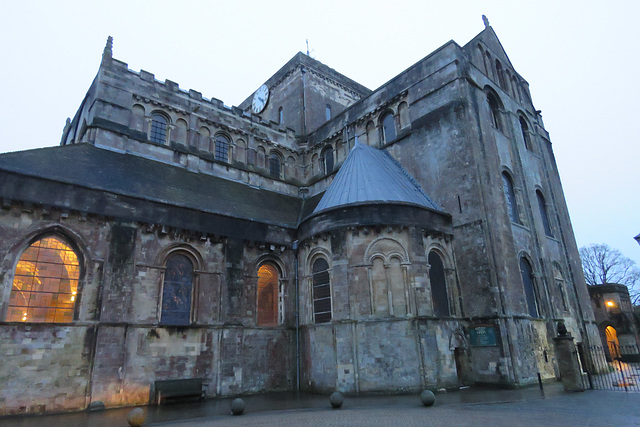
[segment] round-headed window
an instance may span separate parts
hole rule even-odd
[[[63,238],[56,236],[49,236],[36,241],[23,252],[16,266],[8,310],[7,321],[40,322],[69,322],[73,320],[75,304],[78,297],[78,286],[81,270],[77,254]]]

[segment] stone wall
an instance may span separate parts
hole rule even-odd
[[[228,395],[269,390],[289,390],[295,382],[294,334],[291,328],[295,306],[291,295],[291,252],[284,248],[218,236],[209,236],[147,224],[122,223],[105,218],[14,204],[0,211],[0,252],[4,265],[0,297],[1,317],[5,317],[16,263],[22,252],[34,239],[53,234],[63,238],[75,248],[83,264],[75,321],[69,324],[51,324],[0,322],[0,353],[3,362],[0,367],[2,414],[63,411],[84,408],[93,401],[103,401],[107,407],[148,403],[154,399],[154,380],[204,378],[207,396]],[[160,314],[165,259],[175,251],[190,254],[195,264],[193,304],[190,325],[180,327],[163,325]],[[270,262],[280,267],[282,326],[256,328],[256,295],[257,269],[262,262]]]
[[[0,415],[28,413],[58,412],[84,408],[88,400],[94,336],[94,328],[85,326],[69,326],[27,324],[23,325],[0,325],[0,377],[1,381],[0,392]]]
[[[523,79],[514,71],[490,28],[465,47],[449,42],[372,93],[338,73],[300,54],[267,81],[275,91],[262,116],[249,113],[250,97],[237,109],[192,90],[184,91],[173,81],[158,82],[152,73],[128,71],[126,64],[107,56],[81,107],[63,135],[62,145],[83,142],[145,157],[198,173],[215,175],[254,188],[306,198],[298,224],[279,225],[260,218],[260,206],[246,219],[233,218],[233,206],[223,215],[202,216],[196,209],[177,209],[170,201],[145,201],[60,183],[53,177],[12,174],[12,168],[2,172],[7,179],[0,210],[0,414],[82,409],[98,399],[110,407],[151,402],[156,379],[204,378],[207,397],[293,389],[296,378],[296,306],[300,305],[302,386],[310,391],[399,392],[482,383],[521,385],[557,375],[557,364],[550,340],[555,334],[555,321],[563,319],[576,340],[585,344],[600,343],[549,138]],[[32,242],[51,233],[65,239],[78,255],[82,272],[72,323],[49,324],[5,322],[17,259]],[[388,203],[350,207],[309,216],[332,180],[334,172],[322,167],[322,150],[332,147],[336,166],[344,160],[357,142],[386,150],[435,202],[442,212]],[[193,265],[190,318],[181,325],[162,323],[162,301],[168,257],[182,253]],[[258,326],[257,294],[258,268],[266,262],[277,271],[277,326]],[[331,323],[315,323],[312,265],[320,256],[328,262],[331,294]],[[433,251],[441,258],[445,276],[447,313],[437,314],[429,255]],[[528,307],[519,259],[531,262],[537,315]],[[170,120],[165,141],[149,141],[152,113],[161,111]],[[510,220],[501,174],[513,177],[518,218]],[[215,136],[222,132],[232,144],[227,162],[215,157]],[[471,341],[471,331],[479,326],[495,332],[495,341],[480,343]],[[268,159],[275,152],[282,158],[281,176],[271,176]],[[52,207],[43,205],[42,196],[48,187],[60,192]],[[385,136],[382,120],[392,114],[396,137]],[[543,193],[551,231],[545,230],[538,195]],[[80,207],[91,193],[90,213]],[[283,107],[284,123],[276,121],[279,107]],[[301,242],[298,254],[291,248],[296,237]],[[327,103],[332,109],[331,121],[324,116]],[[489,95],[497,97],[498,108],[489,104]]]

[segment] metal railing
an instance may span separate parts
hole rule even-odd
[[[629,346],[622,346],[611,343],[609,343],[608,347],[592,346],[588,348],[589,354],[581,360],[584,374],[583,379],[584,387],[588,389],[615,390],[626,391],[640,391],[640,352],[637,346],[633,345]]]

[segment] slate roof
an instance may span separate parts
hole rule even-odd
[[[205,174],[192,172],[183,168],[140,157],[98,148],[90,144],[70,145],[0,154],[0,170],[110,193],[194,210],[296,229],[303,200],[290,196]]]
[[[347,206],[382,203],[411,205],[437,211],[442,211],[427,195],[408,173],[386,152],[357,142],[344,162],[331,184],[314,210],[313,214]]]

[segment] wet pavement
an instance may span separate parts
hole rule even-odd
[[[317,426],[335,425],[344,426],[408,425],[453,426],[539,426],[572,425],[591,426],[613,425],[640,426],[640,393],[612,391],[587,391],[583,393],[564,393],[560,383],[545,384],[543,398],[537,386],[514,390],[471,388],[453,392],[436,394],[436,404],[429,408],[422,406],[418,395],[385,395],[347,396],[341,410],[332,409],[326,395],[290,392],[243,396],[246,403],[245,415],[230,416],[231,398],[143,407],[147,415],[146,425],[169,426],[223,426],[227,425],[248,426],[266,425]],[[128,425],[126,419],[131,408],[120,408],[96,412],[80,412],[55,415],[0,418],[0,427],[62,426],[67,427],[115,427]]]

